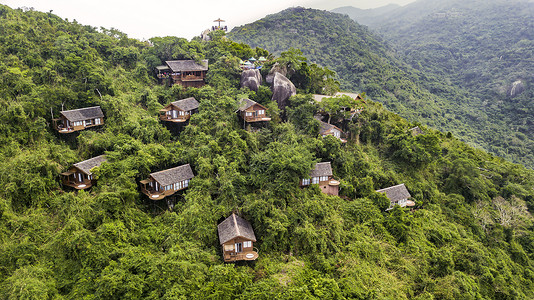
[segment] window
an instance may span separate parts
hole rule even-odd
[[[333,133],[334,133],[334,137],[339,138],[340,138],[340,132],[338,130],[334,130]]]
[[[189,183],[189,179],[187,180],[185,180],[184,183],[183,187],[185,188],[188,187]]]
[[[312,184],[319,184],[319,177],[313,177],[312,180]]]
[[[101,123],[101,119],[100,118],[96,118],[95,121],[95,125],[100,125]]]
[[[328,181],[328,176],[321,176],[320,179],[321,182],[326,181]]]
[[[260,115],[264,115],[265,114],[265,110],[258,110],[257,114]]]
[[[249,117],[250,117],[254,114],[251,112],[246,112],[246,116]]]
[[[179,115],[182,116],[186,115],[187,114],[183,111],[179,111]]]
[[[302,185],[309,185],[310,183],[310,179],[303,179],[302,181]]]
[[[235,243],[235,247],[236,251],[234,251],[238,253],[242,252],[242,243]]]
[[[250,241],[245,241],[244,243],[243,241],[243,246],[244,248],[248,248],[252,247],[252,242]]]
[[[75,121],[73,124],[73,126],[82,126],[83,124],[83,122],[81,121]]]

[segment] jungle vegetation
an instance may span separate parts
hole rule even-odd
[[[534,297],[534,235],[531,211],[534,206],[534,172],[463,143],[454,136],[399,117],[368,96],[363,112],[354,121],[338,124],[349,134],[346,146],[335,138],[318,136],[318,123],[313,117],[319,108],[308,92],[318,72],[328,79],[328,70],[319,66],[311,68],[306,59],[293,50],[280,56],[227,39],[217,31],[210,42],[162,36],[143,43],[115,30],[91,27],[32,10],[0,8],[0,299],[385,299],[526,299]],[[266,56],[273,62],[294,61],[300,74],[311,73],[294,79],[300,94],[291,98],[285,120],[270,96],[270,89],[264,85],[256,92],[239,88],[239,60],[252,56]],[[224,264],[217,235],[217,223],[235,211],[251,222],[258,240],[259,259],[252,263]],[[171,212],[164,204],[151,202],[140,193],[137,182],[152,172],[189,162],[196,175]],[[167,59],[209,59],[208,85],[199,89],[157,85],[152,68]],[[61,108],[71,109],[100,104],[107,119],[102,127],[72,136],[58,136],[51,127],[51,110],[56,116]],[[106,153],[108,162],[93,170],[99,181],[91,190],[75,192],[60,186],[59,174],[75,162]],[[158,121],[158,112],[166,103],[194,95],[200,103],[199,111],[182,130],[170,130]],[[323,195],[316,186],[300,189],[297,184],[319,161],[331,161],[335,177],[341,181],[341,197]],[[235,112],[243,96],[266,105],[273,121],[258,130],[245,130]],[[399,207],[385,213],[389,200],[374,190],[405,182],[419,208],[413,212]],[[417,125],[426,133],[414,137],[408,130]]]
[[[534,131],[532,120],[532,91],[530,82],[532,77],[532,25],[533,15],[532,2],[495,0],[489,1],[429,1],[417,1],[410,5],[396,9],[392,6],[369,11],[365,10],[354,16],[358,20],[367,21],[377,33],[355,22],[345,15],[312,9],[291,8],[249,24],[234,28],[228,35],[233,40],[264,48],[276,54],[283,52],[292,47],[301,50],[310,61],[329,68],[335,72],[343,90],[357,92],[364,91],[375,100],[381,102],[390,110],[397,113],[411,121],[421,122],[444,132],[450,131],[468,144],[522,164],[530,168],[534,168]],[[506,95],[512,83],[522,79],[528,91],[513,99]],[[370,15],[376,14],[376,18],[362,18],[362,13]],[[334,11],[351,13],[348,7]]]

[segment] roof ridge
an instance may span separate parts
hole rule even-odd
[[[79,109],[65,110],[60,112],[68,112],[81,110],[93,108],[98,108],[96,107],[100,108],[100,106],[91,106],[93,107],[78,108]]]
[[[236,230],[236,236],[241,236],[241,235],[238,224],[237,225],[237,221],[235,213],[232,214],[234,223]]]
[[[400,184],[399,184],[392,186],[377,190],[375,191],[377,192],[390,189],[405,185],[406,184],[402,183]]]
[[[187,166],[188,165],[189,165],[189,163],[187,164],[182,165],[178,166],[163,170],[151,173],[149,174],[151,175],[160,173],[164,172],[168,172],[168,171],[176,169]]]

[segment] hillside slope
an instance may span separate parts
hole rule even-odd
[[[424,134],[413,136],[409,129],[417,125],[387,111],[381,104],[367,100],[363,111],[354,121],[339,124],[349,135],[345,145],[332,136],[322,138],[315,115],[319,109],[310,95],[300,94],[290,100],[284,122],[267,86],[262,86],[257,93],[239,88],[240,60],[261,55],[280,63],[287,57],[273,57],[267,51],[232,42],[218,31],[210,42],[169,37],[152,38],[149,44],[131,39],[119,32],[68,22],[52,14],[11,9],[0,5],[0,156],[0,299],[23,299],[430,299],[513,299],[534,297],[534,220],[528,209],[534,208],[534,172],[471,147],[452,136],[421,126]],[[216,225],[234,211],[252,223],[259,257],[255,262],[224,264]],[[200,89],[158,86],[150,68],[167,59],[209,59],[208,84]],[[189,163],[195,175],[186,191],[176,194],[173,212],[167,209],[166,201],[154,202],[140,192],[139,182],[150,173]],[[74,135],[58,135],[51,127],[50,107],[56,115],[63,104],[67,110],[100,104],[105,116],[104,126]],[[60,174],[72,164],[105,153],[108,161],[92,171],[98,183],[88,191],[72,191],[60,184]],[[172,101],[194,96],[201,106],[184,127],[167,127],[159,121],[159,110]],[[316,185],[300,189],[299,180],[307,177],[316,162],[331,162],[335,178],[340,181],[341,197],[324,195]],[[266,106],[272,121],[257,130],[245,130],[236,113],[242,97],[248,97]],[[419,209],[412,211],[398,207],[386,212],[390,200],[374,190],[405,183]],[[324,71],[318,68],[304,69],[309,79]]]
[[[438,1],[421,0],[412,4],[381,14],[370,20],[354,13],[354,9],[346,8],[335,9],[336,12],[345,13],[376,31],[396,49],[413,68],[444,78],[455,87],[467,91],[470,99],[468,104],[469,108],[491,120],[490,129],[496,134],[487,149],[502,156],[511,150],[522,157],[521,162],[532,167],[534,159],[531,151],[534,147],[534,122],[532,118],[534,111],[534,16],[534,2],[521,0],[507,1],[496,0],[486,1],[458,1],[454,0]],[[513,88],[515,82],[521,81],[520,87]],[[522,94],[513,95],[520,90],[524,90]],[[374,10],[370,10],[366,13],[373,14]]]
[[[507,123],[479,107],[488,104],[481,99],[466,93],[452,83],[450,78],[413,68],[398,59],[393,50],[382,41],[380,37],[352,21],[346,16],[312,9],[292,8],[247,25],[234,28],[228,36],[232,39],[279,53],[290,47],[298,48],[312,61],[336,71],[343,89],[366,93],[374,99],[383,103],[390,109],[411,120],[416,120],[444,131],[451,131],[470,144],[481,147],[508,159],[533,167],[534,143],[524,132],[518,132],[516,126],[510,127]]]

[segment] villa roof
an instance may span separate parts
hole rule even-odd
[[[165,62],[173,72],[195,71],[207,71],[208,69],[208,60],[202,60],[200,65],[193,60],[174,60],[172,61],[165,61]]]
[[[405,186],[404,184],[405,183],[386,188],[378,190],[375,191],[383,194],[384,192],[391,202],[398,202],[399,200],[406,199],[410,198],[411,196],[409,192]]]
[[[171,104],[174,106],[175,106],[184,111],[190,111],[198,108],[199,106],[199,102],[193,97],[189,97],[191,98],[188,98],[172,102]]]
[[[169,169],[153,173],[149,175],[162,186],[165,186],[183,181],[188,179],[192,179],[194,176],[193,172],[189,164],[184,165]]]
[[[310,175],[310,177],[331,176],[333,175],[332,171],[331,164],[330,162],[323,162],[321,163],[317,163],[315,167],[315,169],[311,170]]]
[[[322,135],[325,134],[332,129],[334,129],[334,128],[340,131],[342,131],[341,129],[334,125],[326,123],[327,122],[320,121],[320,131],[318,132]]]
[[[240,111],[244,111],[251,107],[255,105],[258,105],[264,108],[266,108],[265,107],[258,103],[252,100],[246,98],[242,98],[240,102],[240,106],[238,110]]]
[[[67,119],[72,122],[80,121],[104,117],[103,113],[100,107],[101,106],[93,106],[95,107],[90,107],[71,110],[65,111],[61,111],[61,114]]]
[[[250,223],[246,220],[238,216],[233,213],[232,215],[227,218],[222,222],[218,226],[218,232],[219,236],[220,244],[223,244],[237,237],[241,237],[255,242],[256,238],[254,232]]]
[[[99,167],[102,163],[107,161],[105,155],[101,155],[81,162],[79,162],[73,165],[75,167],[88,175],[91,175],[91,169],[95,167]]]

